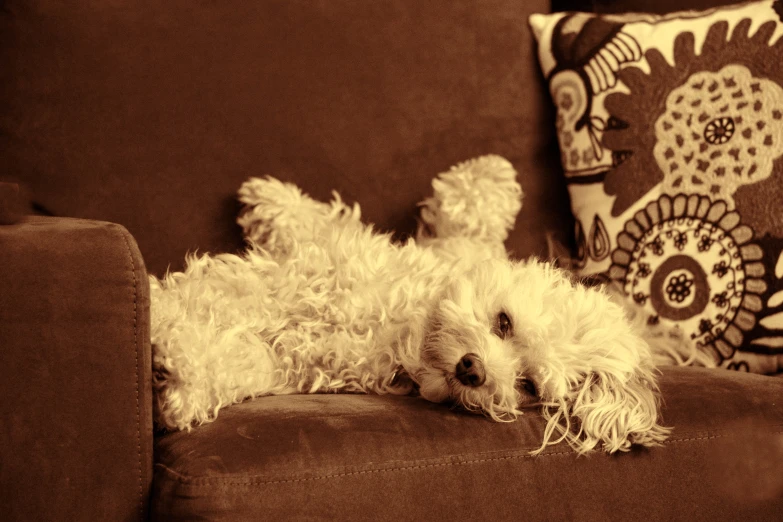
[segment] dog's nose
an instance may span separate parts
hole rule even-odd
[[[468,353],[456,364],[456,377],[463,385],[475,387],[481,386],[485,381],[485,371],[482,362],[478,355],[472,353]]]

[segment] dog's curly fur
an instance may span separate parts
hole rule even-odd
[[[503,243],[521,207],[522,192],[511,164],[498,156],[486,156],[454,167],[433,181],[434,195],[421,204],[421,224],[416,238],[399,245],[360,221],[360,208],[345,204],[336,193],[330,204],[314,201],[294,186],[272,178],[248,180],[238,192],[244,208],[238,220],[250,244],[244,255],[189,255],[185,271],[150,279],[156,423],[168,429],[183,429],[216,419],[219,409],[252,397],[295,393],[352,392],[404,394],[418,393],[428,401],[450,403],[500,421],[514,420],[524,406],[540,404],[548,421],[541,448],[564,439],[581,453],[600,447],[609,452],[628,450],[632,444],[655,445],[663,441],[670,430],[659,424],[659,400],[653,354],[628,311],[604,289],[584,287],[563,271],[537,260],[509,261]],[[455,368],[470,353],[484,369],[483,384],[463,384]],[[658,333],[660,355],[675,359],[688,351],[677,339]],[[501,314],[511,322],[500,328]]]

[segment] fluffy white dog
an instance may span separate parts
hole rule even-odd
[[[658,424],[659,401],[653,355],[626,308],[614,302],[607,291],[578,284],[564,272],[540,261],[508,261],[503,244],[521,206],[522,192],[511,163],[492,155],[458,165],[433,181],[434,196],[421,203],[421,225],[416,239],[399,245],[361,222],[359,207],[346,205],[335,192],[331,204],[314,201],[294,186],[271,178],[247,180],[238,193],[245,209],[239,219],[250,245],[245,255],[189,256],[186,271],[150,279],[156,422],[167,429],[183,429],[215,419],[220,409],[251,397],[298,393],[343,392],[418,394],[432,402],[447,403],[503,421],[514,419],[523,407],[541,403],[547,423],[542,447],[565,439],[580,453],[600,447],[609,452],[628,450],[632,444],[655,445],[666,439],[669,429]],[[682,352],[675,342],[665,341],[663,351]]]

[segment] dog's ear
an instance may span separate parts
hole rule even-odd
[[[658,421],[660,405],[660,397],[652,371],[641,369],[623,382],[616,375],[609,373],[594,373],[587,379],[570,406],[572,416],[578,419],[581,433],[579,438],[581,449],[588,451],[600,444],[606,452],[628,451],[633,443],[648,446],[660,445],[667,437],[670,430],[659,425]]]
[[[668,436],[670,429],[662,426],[658,422],[660,402],[660,396],[652,369],[640,369],[625,379],[613,373],[605,372],[593,372],[578,386],[562,399],[560,406],[555,412],[544,412],[548,422],[545,439],[549,439],[555,430],[560,430],[562,437],[558,440],[565,440],[582,455],[598,447],[609,453],[629,450],[633,444],[648,446],[660,445]]]

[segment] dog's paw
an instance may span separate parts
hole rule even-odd
[[[272,177],[262,178],[252,178],[243,183],[238,192],[238,199],[244,205],[236,222],[242,227],[244,237],[271,251],[286,250],[286,236],[291,237],[300,226],[296,221],[299,215],[306,213],[325,214],[328,206],[313,200],[301,192],[299,188],[292,184],[282,182]]]
[[[407,372],[404,369],[400,368],[393,372],[389,379],[381,387],[384,393],[395,395],[409,395],[416,389],[416,384]]]
[[[313,241],[321,234],[325,227],[334,226],[337,222],[346,221],[359,222],[361,213],[358,204],[351,206],[346,205],[337,193],[333,192],[333,199],[329,204],[314,200],[295,185],[290,183],[286,183],[271,177],[263,178],[252,178],[242,184],[238,192],[238,199],[244,205],[236,222],[242,227],[244,237],[270,253],[277,255],[285,255],[290,251],[294,243]]]
[[[420,223],[416,239],[423,240],[434,237],[468,237],[488,242],[502,243],[507,237],[521,208],[522,190],[516,179],[517,173],[510,162],[498,155],[487,155],[461,163],[453,167],[447,172],[441,173],[432,183],[434,195],[420,203]]]
[[[343,201],[337,192],[332,192],[333,198],[329,203],[314,200],[294,184],[283,182],[272,177],[263,178],[251,178],[242,184],[238,192],[238,199],[244,205],[236,222],[242,227],[245,238],[272,253],[285,253],[289,251],[293,243],[312,241],[322,234],[325,228],[351,223],[358,224],[361,218],[361,211],[358,203],[350,206]]]

